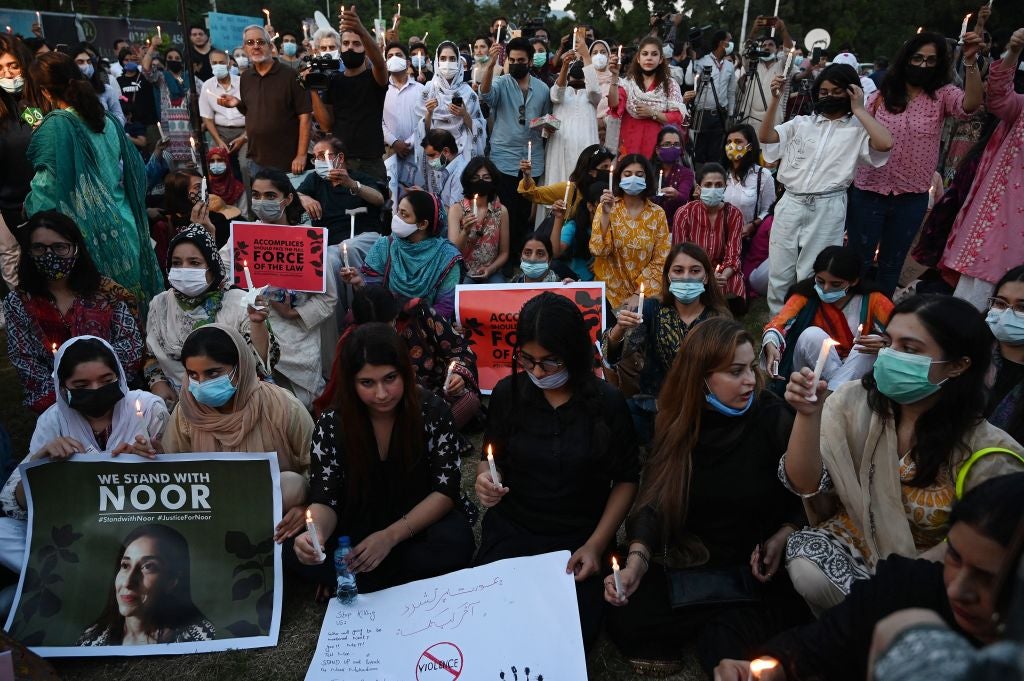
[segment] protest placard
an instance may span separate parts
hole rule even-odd
[[[242,38],[245,27],[252,25],[262,26],[264,22],[264,16],[250,16],[230,14],[218,12],[210,12],[206,15],[211,44],[216,45],[224,49],[233,49],[233,46],[239,46],[243,44]]]
[[[281,605],[281,547],[272,540],[275,525],[282,513],[276,454],[164,454],[155,460],[135,456],[77,455],[66,461],[41,460],[20,465],[29,517],[25,559],[15,601],[5,628],[39,655],[55,657],[194,653],[277,645]]]
[[[456,289],[456,308],[457,320],[465,330],[466,336],[476,355],[481,391],[488,395],[501,379],[512,373],[512,353],[515,343],[515,333],[520,310],[527,301],[543,292],[548,291],[567,297],[580,308],[593,341],[597,342],[605,327],[604,282],[581,282],[566,284],[559,283],[459,285]]]
[[[247,265],[254,287],[268,286],[295,291],[322,293],[326,291],[326,269],[324,265],[324,251],[328,231],[321,227],[272,225],[261,223],[231,222],[231,247],[235,286],[248,287],[245,270]]]
[[[329,604],[314,656],[306,675],[306,681],[478,681],[503,678],[509,681],[575,680],[588,678],[573,577],[564,570],[571,554],[567,551],[505,560],[369,594],[361,594],[348,606],[333,598]]]

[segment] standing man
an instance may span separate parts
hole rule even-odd
[[[312,94],[313,113],[321,129],[340,138],[346,151],[346,161],[348,168],[360,171],[386,182],[387,174],[383,158],[384,150],[384,137],[382,127],[383,110],[389,84],[385,59],[376,41],[361,22],[354,6],[344,11],[341,26],[341,60],[345,68],[344,73],[331,79],[327,90],[322,94],[314,90]]]
[[[239,84],[240,96],[221,95],[217,102],[224,107],[236,107],[245,118],[245,135],[248,140],[249,175],[254,176],[265,166],[298,175],[305,171],[310,131],[310,98],[296,80],[294,71],[276,61],[271,54],[271,40],[263,26],[251,25],[243,31],[243,44],[252,67],[241,74]]]
[[[193,25],[190,29],[190,44],[191,56],[193,67],[193,72],[199,80],[203,81],[207,80],[213,76],[211,68],[210,54],[213,48],[206,28],[200,25]]]
[[[199,95],[199,107],[204,126],[211,137],[216,147],[227,149],[232,157],[232,166],[236,176],[242,180],[245,187],[250,187],[245,129],[246,118],[237,108],[223,106],[218,102],[222,96],[241,97],[240,88],[240,76],[230,74],[230,61],[227,53],[215,48],[210,54],[211,68],[214,77],[205,82]]]
[[[738,115],[743,116],[739,121],[758,129],[771,100],[770,84],[776,75],[792,76],[797,70],[791,65],[789,74],[782,73],[785,67],[787,51],[793,47],[793,41],[782,19],[776,18],[774,26],[778,37],[767,35],[760,39],[760,51],[766,54],[755,60],[749,60],[742,79],[744,87]],[[752,34],[761,29],[770,28],[765,17],[758,17],[755,21]],[[774,125],[782,124],[785,107],[779,107]]]
[[[494,120],[491,136],[491,159],[499,170],[499,176],[496,180],[498,197],[509,211],[510,221],[511,252],[518,253],[521,249],[523,238],[530,227],[531,203],[518,193],[520,169],[525,169],[536,181],[545,171],[545,150],[540,131],[531,129],[530,120],[551,113],[550,89],[545,83],[529,74],[535,49],[524,38],[514,38],[506,46],[509,74],[494,78],[494,70],[502,50],[500,42],[491,46],[489,60],[485,66],[479,89],[481,101],[490,107]]]
[[[390,183],[391,196],[396,202],[399,197],[399,184],[409,187],[415,182],[416,169],[414,141],[417,125],[424,118],[425,110],[422,94],[424,86],[409,77],[408,54],[405,47],[399,43],[389,43],[386,49],[386,65],[389,75],[389,86],[384,103],[382,125],[385,144],[389,146],[391,153],[386,162]]]
[[[724,58],[735,50],[731,34],[723,29],[714,33],[710,41],[710,51],[693,64],[693,69],[686,74],[686,84],[690,88],[684,96],[686,103],[694,102],[695,118],[699,117],[700,125],[694,132],[694,160],[698,163],[721,160],[726,121],[734,113],[736,89],[735,66]],[[706,73],[709,79],[698,86],[699,98],[695,100],[691,93],[695,79],[702,79]]]

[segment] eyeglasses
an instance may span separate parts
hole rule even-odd
[[[518,115],[519,113],[519,125],[525,125],[525,104],[519,106]]]
[[[245,45],[251,47],[255,46],[259,47],[263,47],[267,45],[267,41],[260,39],[245,39]]]
[[[515,354],[515,359],[521,368],[527,371],[532,371],[538,364],[545,373],[552,373],[559,370],[565,366],[565,362],[561,360],[556,360],[550,359],[539,361],[520,351]]]
[[[44,256],[47,252],[51,252],[56,256],[62,258],[71,257],[76,251],[76,245],[68,242],[59,242],[51,244],[34,243],[30,245],[29,251],[32,256],[40,257]]]
[[[996,297],[988,298],[988,305],[990,309],[1002,312],[1010,308],[1016,316],[1024,318],[1024,302],[1019,302],[1011,306],[1007,301]]]
[[[935,66],[938,62],[938,58],[935,54],[927,56],[917,53],[911,56],[910,61],[911,64],[917,66]]]

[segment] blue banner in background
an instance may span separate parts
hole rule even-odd
[[[0,31],[9,32],[27,37],[32,37],[31,26],[37,20],[36,12],[25,10],[0,9]]]
[[[216,47],[230,52],[235,48],[242,45],[242,35],[245,28],[250,25],[263,25],[264,21],[262,16],[245,16],[214,12],[210,12],[207,16],[207,23],[212,43]]]

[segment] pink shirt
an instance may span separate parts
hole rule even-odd
[[[947,84],[934,93],[934,98],[923,92],[910,101],[903,113],[891,113],[885,106],[879,91],[869,98],[866,109],[893,135],[894,143],[887,163],[879,168],[861,167],[855,176],[854,185],[860,189],[885,195],[927,192],[931,184],[932,176],[937,167],[943,123],[946,117],[968,118],[962,107],[964,92],[953,84]]]

